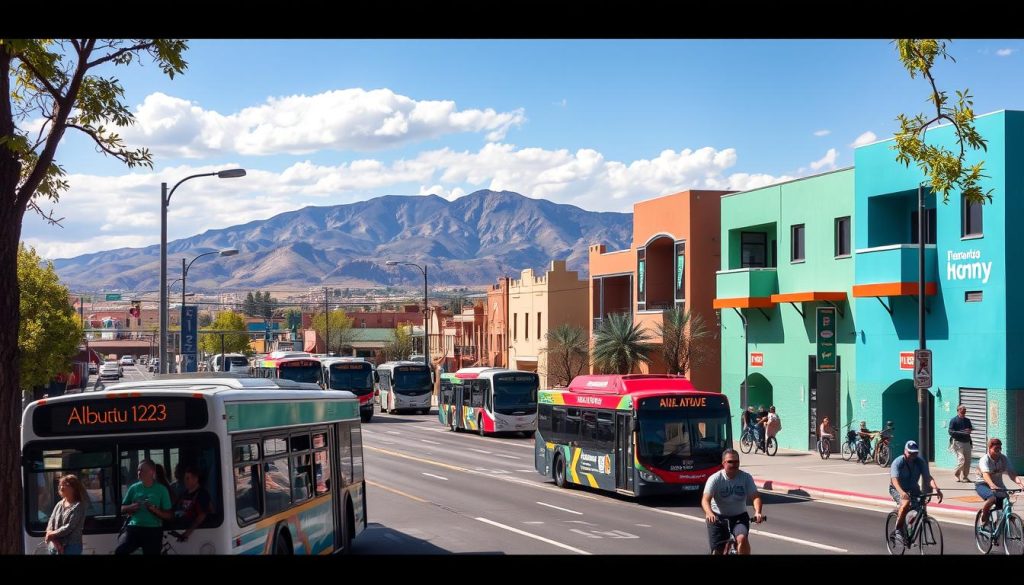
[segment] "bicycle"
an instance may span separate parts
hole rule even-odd
[[[841,453],[844,460],[849,461],[851,460],[856,450],[857,442],[857,432],[853,430],[847,431],[846,439],[843,443],[841,449]]]
[[[753,448],[755,455],[759,450],[769,456],[773,456],[777,453],[778,445],[774,436],[768,438],[764,444],[758,441],[751,429],[744,429],[740,442],[741,450],[744,454],[749,454]]]
[[[738,553],[737,547],[738,545],[736,538],[731,529],[731,527],[727,527],[729,530],[729,538],[725,545],[725,555],[737,555]],[[724,522],[728,523],[728,520],[724,518],[719,518],[718,525]],[[762,514],[761,523],[766,522],[767,518],[766,515]],[[710,554],[714,555],[717,549],[713,549]],[[752,517],[750,522],[754,523],[753,517]]]
[[[1001,489],[996,491],[1005,492],[1008,496],[1003,503],[1002,509],[994,508],[990,511],[989,521],[981,523],[982,509],[977,512],[975,520],[975,534],[977,547],[981,553],[988,554],[993,546],[1000,546],[1000,537],[1005,555],[1019,555],[1024,554],[1024,523],[1018,515],[1013,512],[1013,503],[1016,499],[1018,493],[1024,491],[1020,489]]]
[[[890,444],[892,436],[890,432],[886,431],[882,431],[879,435],[879,441],[874,445],[873,457],[878,466],[885,467],[889,466],[892,460]]]
[[[937,520],[927,514],[927,505],[934,494],[930,492],[916,496],[912,496],[914,503],[906,518],[905,529],[905,535],[903,539],[897,538],[895,533],[897,516],[897,511],[893,511],[888,514],[885,524],[885,538],[888,551],[891,555],[902,555],[917,543],[920,555],[933,554],[943,554],[943,539],[940,525]]]
[[[816,443],[816,447],[818,452],[821,459],[829,459],[831,452],[831,439],[828,437],[819,437]]]

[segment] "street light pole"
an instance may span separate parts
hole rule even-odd
[[[238,168],[209,173],[202,173],[189,176],[179,181],[168,191],[166,182],[161,183],[161,231],[160,264],[160,350],[159,373],[167,373],[167,365],[166,358],[167,354],[168,312],[167,277],[167,211],[172,194],[182,183],[193,178],[211,176],[216,176],[220,178],[231,178],[242,177],[246,175],[246,170]]]
[[[182,275],[181,279],[182,283],[180,315],[179,325],[182,331],[179,335],[179,354],[182,365],[178,372],[181,372],[184,365],[184,355],[185,351],[184,342],[185,311],[186,283],[187,273],[193,263],[200,258],[210,255],[217,254],[224,257],[230,257],[238,254],[238,249],[225,249],[219,251],[209,252],[201,254],[192,259],[187,265],[184,256],[182,259]]]
[[[918,316],[919,323],[918,332],[919,350],[926,350],[925,315],[924,297],[925,293],[925,228],[926,224],[924,186],[919,183],[918,190]],[[923,458],[927,461],[931,450],[931,438],[927,428],[927,417],[928,403],[926,396],[929,390],[923,387],[917,387],[917,393],[919,420],[918,439]]]
[[[414,266],[422,272],[424,279],[424,309],[423,313],[424,317],[424,365],[430,368],[429,351],[429,316],[428,293],[428,278],[427,265],[425,264],[422,266],[414,263],[393,261],[385,261],[386,266],[407,265]]]

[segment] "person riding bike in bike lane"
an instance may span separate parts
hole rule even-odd
[[[895,459],[891,465],[889,492],[894,501],[898,505],[896,531],[897,536],[906,542],[905,522],[907,514],[916,498],[922,495],[921,483],[930,484],[938,498],[938,503],[942,502],[942,492],[935,480],[930,474],[927,463],[919,453],[919,447],[917,441],[909,440],[905,445],[904,453]]]
[[[761,497],[751,475],[739,469],[739,453],[733,449],[726,449],[722,455],[723,469],[710,476],[705,486],[701,503],[708,526],[709,543],[713,554],[725,554],[730,532],[736,537],[738,554],[750,554],[751,549],[748,537],[750,517],[746,509],[747,498],[752,499],[755,513],[754,521],[759,523],[764,520]]]
[[[1002,454],[1002,444],[999,438],[989,438],[987,452],[979,461],[978,472],[980,478],[975,487],[977,493],[984,501],[982,512],[982,523],[988,523],[990,511],[995,505],[1000,511],[1007,496],[1005,491],[996,491],[1006,489],[1002,477],[1004,473],[1008,475],[1012,481],[1024,488],[1024,480],[1018,476],[1008,458]]]

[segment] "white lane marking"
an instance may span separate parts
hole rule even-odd
[[[751,528],[750,533],[794,543],[829,551],[844,553],[849,552],[848,549],[841,548],[777,534]],[[649,508],[657,512],[682,518],[702,523],[706,522],[705,518],[671,511],[658,508]]]
[[[392,434],[397,435],[401,434],[401,433],[397,431],[393,431],[389,430],[385,432],[389,433],[387,434]]]
[[[544,524],[544,521],[525,521],[524,524],[535,525],[540,525]]]
[[[493,452],[480,449],[473,448],[469,448],[469,450],[483,454],[493,454],[491,453]]]
[[[588,538],[597,539],[601,539],[601,536],[591,534],[585,531],[578,529],[571,529],[570,532],[582,535]]]
[[[516,472],[525,473],[536,473],[536,469],[517,469]]]
[[[580,515],[584,514],[581,512],[557,506],[543,502],[537,500],[536,504],[559,510],[573,514]]]
[[[477,517],[476,520],[530,538],[544,542],[581,555],[590,555],[593,554],[581,549],[540,536],[481,517]]]
[[[431,477],[445,481],[448,481],[448,478],[441,476],[425,472],[421,473],[426,476]]]
[[[425,439],[418,439],[422,442],[435,445],[440,445],[442,444],[438,442]]]
[[[648,524],[636,524],[636,526],[640,527],[649,528],[652,526]]]
[[[520,457],[498,453],[494,456],[510,459],[514,459],[517,460],[521,459]]]
[[[893,510],[893,505],[885,502],[879,502],[875,504],[866,501],[848,502],[832,500],[816,499],[794,494],[783,493],[767,491],[761,491],[764,493],[819,504],[824,504],[887,514]],[[941,520],[944,524],[949,523],[973,528],[974,522],[959,520],[946,515],[942,515]]]

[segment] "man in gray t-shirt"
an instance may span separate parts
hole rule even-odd
[[[730,533],[736,537],[738,554],[750,554],[750,546],[748,536],[750,518],[746,510],[747,499],[752,499],[755,512],[755,522],[759,523],[764,520],[761,497],[751,475],[739,469],[739,453],[733,449],[726,449],[722,455],[723,469],[708,478],[703,494],[702,505],[708,525],[709,544],[713,554],[724,554]]]
[[[990,510],[996,505],[996,509],[1002,509],[1002,502],[1007,496],[1006,488],[1002,476],[1006,474],[1023,489],[1024,481],[1016,472],[1012,464],[1006,456],[1002,454],[1002,443],[1000,439],[994,437],[989,439],[986,453],[979,461],[978,470],[979,480],[976,486],[976,492],[984,501],[981,520],[983,524],[989,521]]]

